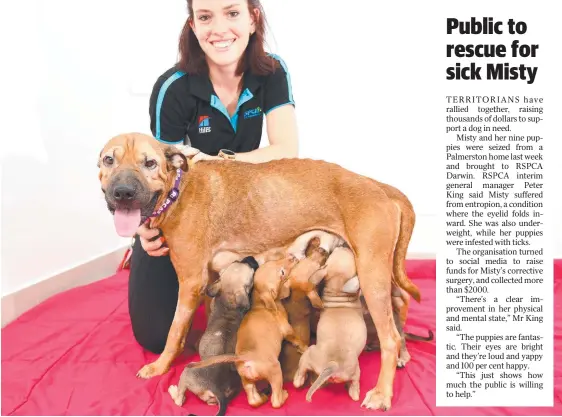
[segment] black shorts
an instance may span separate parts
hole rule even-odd
[[[178,278],[169,255],[156,257],[148,255],[141,245],[140,238],[136,235],[131,259],[128,296],[129,313],[135,338],[142,347],[154,353],[161,353],[164,349],[171,324],[173,320],[178,299]]]

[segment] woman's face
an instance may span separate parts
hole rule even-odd
[[[255,32],[255,20],[249,10],[247,0],[193,0],[193,19],[191,27],[195,34],[203,51],[206,55],[209,65],[214,65],[222,67],[237,65],[248,44],[250,35]]]

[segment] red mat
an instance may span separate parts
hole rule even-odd
[[[167,393],[168,385],[177,383],[184,364],[195,357],[185,355],[177,360],[168,374],[148,380],[137,379],[135,375],[142,365],[154,360],[158,356],[143,351],[134,341],[127,310],[127,270],[110,278],[57,295],[28,312],[2,330],[2,399],[1,410],[3,415],[186,415],[190,413],[201,415],[214,415],[218,407],[208,406],[191,394],[182,408],[176,406]],[[562,262],[555,264],[555,408],[435,408],[435,343],[408,342],[412,360],[405,369],[396,371],[392,409],[383,415],[562,415],[562,319]],[[227,415],[375,415],[383,412],[366,410],[349,398],[342,385],[329,386],[318,391],[311,404],[305,401],[306,390],[295,391],[291,384],[286,384],[290,397],[282,409],[274,410],[268,403],[258,409],[250,408],[243,393],[232,402],[227,411]],[[423,297],[422,305],[412,301],[407,327],[408,331],[426,335],[427,327],[435,331],[435,261],[410,261],[408,265],[409,276],[420,286]],[[367,391],[375,385],[380,365],[380,353],[363,353],[361,360],[361,402]],[[199,311],[194,323],[193,331],[202,332],[204,313]]]

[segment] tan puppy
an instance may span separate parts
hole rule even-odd
[[[285,259],[265,263],[255,272],[252,306],[250,310],[243,319],[237,334],[236,355],[222,355],[199,362],[187,364],[188,368],[200,368],[219,363],[235,362],[239,374],[250,405],[257,408],[267,400],[267,395],[258,393],[255,383],[262,380],[267,380],[271,386],[272,393],[271,398],[272,407],[279,408],[284,404],[288,396],[288,392],[283,389],[283,381],[282,370],[278,359],[281,351],[281,345],[284,339],[292,343],[303,352],[307,346],[296,337],[287,319],[287,314],[280,300],[289,296],[290,289],[287,275],[297,261],[295,257],[290,256]]]
[[[316,344],[310,346],[302,356],[294,380],[294,386],[298,388],[303,385],[308,371],[312,371],[319,375],[308,392],[306,397],[307,401],[311,401],[312,395],[324,382],[348,383],[348,392],[353,401],[358,401],[360,390],[359,383],[360,371],[358,358],[365,346],[367,338],[367,331],[363,317],[361,304],[359,300],[359,280],[356,275],[355,259],[351,250],[343,247],[337,247],[329,257],[325,267],[311,277],[311,282],[316,285],[324,278],[325,282],[322,298],[325,307],[320,314],[320,319],[318,323]]]
[[[166,373],[175,359],[183,350],[187,333],[207,282],[216,256],[233,253],[241,257],[229,262],[291,244],[299,235],[314,230],[322,230],[341,237],[354,252],[361,287],[370,313],[377,328],[381,349],[381,367],[376,386],[367,392],[363,405],[368,408],[385,410],[390,408],[400,344],[400,339],[392,315],[390,289],[393,275],[398,285],[419,301],[419,291],[406,275],[404,262],[415,219],[413,208],[405,195],[393,187],[354,173],[334,164],[306,159],[286,159],[257,164],[227,161],[200,161],[193,165],[188,163],[176,147],[163,144],[150,136],[135,133],[120,135],[109,140],[100,153],[100,180],[110,212],[114,214],[116,231],[123,236],[132,236],[142,221],[168,200],[168,195],[179,175],[176,170],[178,164],[184,172],[180,180],[178,201],[165,205],[167,210],[150,219],[150,226],[160,228],[169,248],[169,256],[178,275],[179,289],[177,308],[163,353],[156,360],[139,370],[138,376],[148,378]],[[173,162],[179,157],[179,164]]]
[[[284,300],[284,306],[287,312],[289,322],[293,328],[296,336],[306,344],[310,344],[310,326],[311,300],[315,308],[322,308],[322,303],[318,295],[315,290],[315,286],[309,282],[310,277],[317,271],[324,266],[329,255],[325,249],[320,247],[321,241],[319,237],[314,237],[308,244],[305,251],[305,258],[300,261],[291,271],[289,275],[289,281],[291,289],[291,293],[290,297]],[[301,355],[295,347],[289,343],[284,342],[280,358],[284,381],[292,381],[297,370]],[[311,298],[310,294],[316,295]]]

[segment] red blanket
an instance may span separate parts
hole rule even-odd
[[[2,330],[2,401],[1,410],[3,415],[184,415],[190,414],[215,415],[218,407],[208,406],[191,394],[182,408],[175,406],[167,392],[168,386],[176,383],[185,363],[197,357],[188,353],[177,360],[168,374],[148,380],[137,379],[134,374],[145,364],[155,359],[156,355],[143,351],[133,338],[127,310],[127,270],[104,280],[65,292],[53,297],[25,314]],[[562,263],[555,263],[555,408],[435,408],[435,342],[408,342],[412,359],[405,369],[397,370],[391,410],[383,415],[562,415],[562,319]],[[342,385],[329,386],[318,390],[310,404],[305,401],[306,389],[297,391],[289,384],[285,384],[290,396],[282,409],[274,410],[268,403],[258,409],[250,408],[243,393],[232,402],[227,411],[228,415],[369,415],[383,413],[363,409],[349,398]],[[423,299],[421,304],[412,301],[406,331],[427,335],[427,328],[435,330],[435,261],[410,261],[408,265],[409,276],[420,286]],[[361,355],[361,402],[367,390],[374,386],[380,366],[380,352],[370,352]],[[197,315],[190,338],[194,338],[194,331],[201,332],[204,325],[202,309]]]

